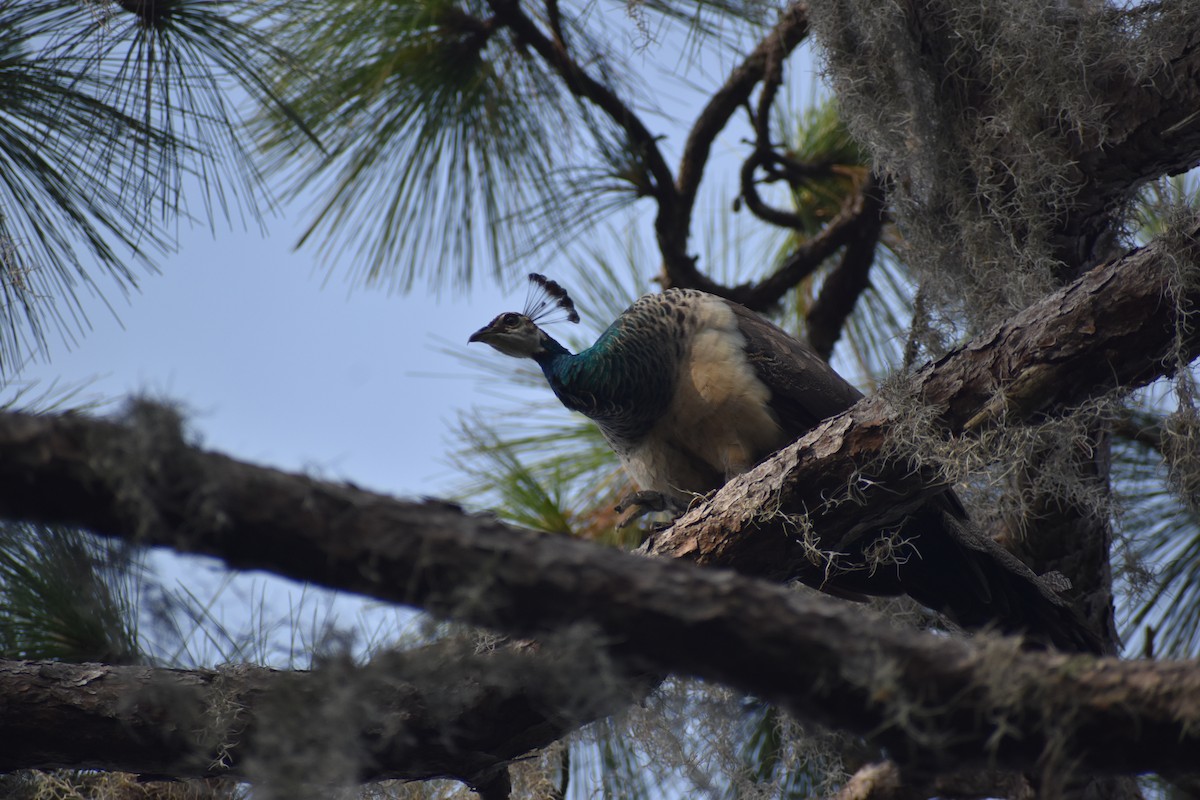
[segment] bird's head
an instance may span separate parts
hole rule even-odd
[[[506,312],[497,316],[486,326],[472,334],[467,341],[486,343],[503,354],[519,358],[535,358],[545,353],[564,353],[565,349],[540,329],[536,323],[558,312],[564,313],[567,321],[578,323],[579,316],[569,295],[560,285],[538,274],[529,274],[531,290],[524,312]]]
[[[544,350],[543,341],[544,335],[538,326],[526,314],[515,312],[505,312],[494,318],[489,324],[469,336],[469,342],[484,342],[505,355],[520,358],[532,358]]]

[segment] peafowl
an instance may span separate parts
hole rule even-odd
[[[504,312],[470,336],[469,342],[484,342],[507,356],[534,359],[562,404],[593,419],[640,491],[632,501],[644,510],[682,510],[695,498],[717,488],[825,420],[848,409],[863,396],[806,345],[737,303],[698,290],[674,289],[640,298],[614,321],[590,347],[575,355],[539,327],[538,322],[559,311],[572,323],[580,320],[569,294],[554,281],[532,273],[534,290],[524,312]],[[1011,555],[946,518],[966,516],[953,492],[945,491],[905,522],[904,537],[920,534],[911,557],[894,569],[794,575],[829,593],[850,597],[907,594],[969,627],[997,626],[1067,649],[1099,652],[1100,642],[1057,597]],[[871,544],[871,536],[864,536],[859,554]]]

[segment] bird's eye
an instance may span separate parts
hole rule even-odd
[[[507,327],[515,327],[520,317],[515,313],[510,312],[505,314],[501,318],[501,324]]]

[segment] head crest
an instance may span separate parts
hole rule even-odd
[[[530,289],[524,312],[525,316],[535,322],[559,320],[546,320],[558,310],[565,312],[565,320],[577,324],[580,319],[573,302],[566,290],[557,283],[540,274],[529,273]]]

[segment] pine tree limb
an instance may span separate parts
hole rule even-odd
[[[315,671],[282,671],[247,665],[189,670],[51,662],[0,662],[0,771],[28,768],[102,769],[182,779],[224,777],[335,783],[387,779],[455,778],[475,787],[491,781],[506,764],[531,749],[549,744],[582,724],[617,711],[636,699],[646,686],[612,672],[594,680],[581,693],[578,673],[596,670],[603,661],[594,643],[560,639],[535,649],[507,648],[480,654],[469,643],[451,640],[405,652],[384,653],[364,667],[341,661],[327,663]]]

